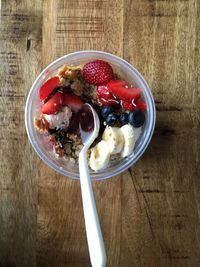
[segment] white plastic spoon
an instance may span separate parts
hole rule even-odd
[[[91,145],[98,135],[99,129],[99,125],[100,125],[98,116],[94,109],[88,104],[84,104],[82,115],[83,119],[79,125],[81,134],[81,138],[84,145],[79,155],[79,165],[80,179],[82,198],[86,231],[88,245],[91,263],[93,267],[106,267],[106,254],[102,235],[94,197],[90,176],[88,168],[87,157],[87,151]]]

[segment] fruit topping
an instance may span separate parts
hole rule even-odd
[[[140,110],[136,110],[134,111],[129,113],[128,118],[129,123],[135,127],[136,128],[140,127],[144,124],[145,120],[145,116],[143,112]]]
[[[140,109],[142,111],[146,111],[147,107],[147,104],[141,100],[139,99],[135,102],[137,109]]]
[[[135,136],[135,132],[133,126],[129,124],[125,124],[127,125],[123,125],[120,129],[124,137],[124,146],[121,152],[121,157],[123,158],[130,155],[132,152],[134,148],[136,140]]]
[[[115,98],[117,97],[114,97],[112,93],[108,91],[108,88],[104,85],[100,86],[98,86],[96,90],[98,99],[102,106],[110,106],[118,108],[119,106],[119,101]]]
[[[72,116],[69,123],[68,130],[69,133],[75,133],[79,131],[79,113],[72,113]]]
[[[118,108],[120,107],[119,102],[117,99],[109,99],[107,100],[102,98],[102,99],[99,100],[102,106],[109,106],[113,107]]]
[[[111,155],[113,154],[117,154],[121,152],[123,148],[124,142],[124,138],[122,133],[119,127],[113,127],[107,126],[104,131],[104,132],[102,136],[102,140],[106,141],[108,145]]]
[[[39,91],[39,96],[42,101],[46,100],[53,91],[55,88],[59,86],[60,80],[58,76],[54,76],[56,77],[53,77],[46,81],[41,87]]]
[[[73,112],[78,112],[82,107],[84,103],[83,102],[80,97],[74,94],[69,92],[70,93],[67,93],[63,94],[63,98],[62,102],[64,106],[65,105],[69,107]]]
[[[83,77],[85,80],[87,82],[91,84],[100,85],[106,84],[111,80],[114,78],[113,70],[110,64],[105,61],[101,60],[95,60],[85,64],[83,68]]]
[[[120,115],[119,120],[120,121],[122,125],[124,125],[128,123],[128,113],[124,112],[123,111]]]
[[[80,114],[79,121],[81,129],[86,132],[91,132],[94,128],[94,120],[93,115],[90,108],[88,106],[84,106],[81,111]]]
[[[122,80],[112,80],[107,84],[108,90],[108,91],[112,93],[116,96],[121,100],[127,101],[128,102],[132,102],[134,99],[138,99],[141,95],[141,90],[138,88],[131,88],[128,83]]]
[[[123,100],[120,101],[122,102],[120,102],[123,109],[125,110],[132,111],[136,109],[136,104],[133,102],[127,102]]]
[[[55,93],[44,105],[43,105],[41,109],[42,113],[47,114],[53,114],[57,112],[61,109],[62,105],[62,93],[60,92]]]
[[[96,146],[91,149],[91,152],[89,162],[89,166],[90,166],[92,170],[96,171],[101,170],[107,167],[109,163],[110,159],[110,153],[108,145],[106,141],[102,140],[96,145]]]
[[[97,95],[99,98],[100,100],[101,98],[105,99],[105,100],[114,98],[111,92],[109,92],[107,86],[103,85],[99,86],[98,86],[96,90],[97,94]]]
[[[108,115],[113,112],[113,108],[109,106],[104,106],[101,111],[101,114],[103,118],[107,118]]]
[[[110,113],[105,120],[106,124],[110,126],[114,125],[114,123],[115,123],[117,119],[117,115],[114,113]]]

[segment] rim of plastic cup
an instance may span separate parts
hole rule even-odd
[[[113,177],[121,173],[130,167],[137,162],[137,161],[142,155],[148,146],[153,134],[155,126],[156,117],[156,113],[155,106],[152,94],[150,88],[145,80],[138,70],[133,67],[130,63],[119,57],[110,53],[105,52],[96,50],[82,50],[76,52],[70,53],[59,58],[54,61],[47,66],[38,76],[34,82],[30,90],[26,101],[25,110],[25,125],[29,140],[34,149],[40,158],[51,168],[63,175],[75,179],[79,179],[79,175],[80,174],[64,170],[56,164],[49,159],[43,152],[39,145],[35,140],[33,131],[31,123],[33,119],[31,116],[31,109],[29,108],[29,104],[31,97],[34,93],[35,89],[42,77],[52,66],[65,59],[67,60],[70,56],[71,57],[82,54],[81,55],[82,58],[87,57],[89,53],[91,57],[97,56],[107,56],[111,57],[115,61],[120,62],[120,65],[123,69],[123,66],[127,67],[135,74],[142,85],[145,93],[148,99],[149,119],[149,126],[146,130],[145,137],[142,144],[138,150],[133,157],[132,153],[128,158],[130,159],[123,162],[125,163],[116,168],[109,171],[106,169],[100,172],[92,173],[90,177],[94,180],[100,180]]]

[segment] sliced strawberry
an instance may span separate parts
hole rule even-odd
[[[132,111],[136,109],[136,105],[133,101],[131,102],[127,102],[123,100],[122,99],[120,103],[122,107],[122,108],[126,110]]]
[[[78,112],[82,107],[84,103],[83,102],[80,98],[80,97],[74,94],[69,92],[70,93],[67,93],[63,94],[63,105],[67,105],[73,112]]]
[[[102,106],[109,106],[117,108],[121,107],[120,106],[119,101],[118,100],[113,98],[111,99],[106,99],[103,98],[99,99],[99,101],[100,102]]]
[[[147,107],[147,104],[141,100],[139,98],[135,103],[137,108],[141,110],[142,111],[146,111]]]
[[[109,92],[107,87],[104,85],[100,85],[102,86],[98,86],[96,90],[97,91],[97,95],[100,100],[102,98],[107,99],[112,99],[114,98],[111,92]]]
[[[53,114],[57,112],[61,109],[62,105],[62,93],[60,92],[55,93],[44,105],[43,104],[41,111],[43,112],[41,113],[48,114]]]
[[[139,98],[141,94],[141,90],[138,88],[130,88],[127,82],[126,82],[122,80],[111,80],[107,85],[109,91],[111,92],[121,100],[123,100],[128,102],[132,102],[133,99],[137,99]]]
[[[40,100],[44,101],[53,91],[58,85],[59,85],[60,81],[59,77],[55,76],[56,77],[53,77],[46,81],[41,87],[39,91],[39,94]]]
[[[100,85],[102,86],[98,86],[96,92],[97,90],[97,95],[100,103],[101,103],[102,106],[108,106],[117,107],[115,108],[119,107],[119,101],[115,98],[117,97],[114,97],[112,93],[108,91],[108,88],[104,85]]]

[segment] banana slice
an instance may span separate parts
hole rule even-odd
[[[105,168],[108,166],[110,159],[110,153],[108,145],[106,141],[102,140],[96,146],[91,149],[91,152],[89,162],[89,166],[90,166],[92,170],[97,171]]]
[[[127,125],[122,126],[120,129],[124,137],[124,146],[121,153],[121,157],[123,158],[131,154],[134,148],[135,144],[134,127],[129,124],[125,124]]]
[[[102,136],[102,139],[107,142],[108,145],[110,150],[111,155],[116,154],[121,152],[124,144],[124,138],[122,133],[120,129],[121,128],[115,127],[107,126]]]

